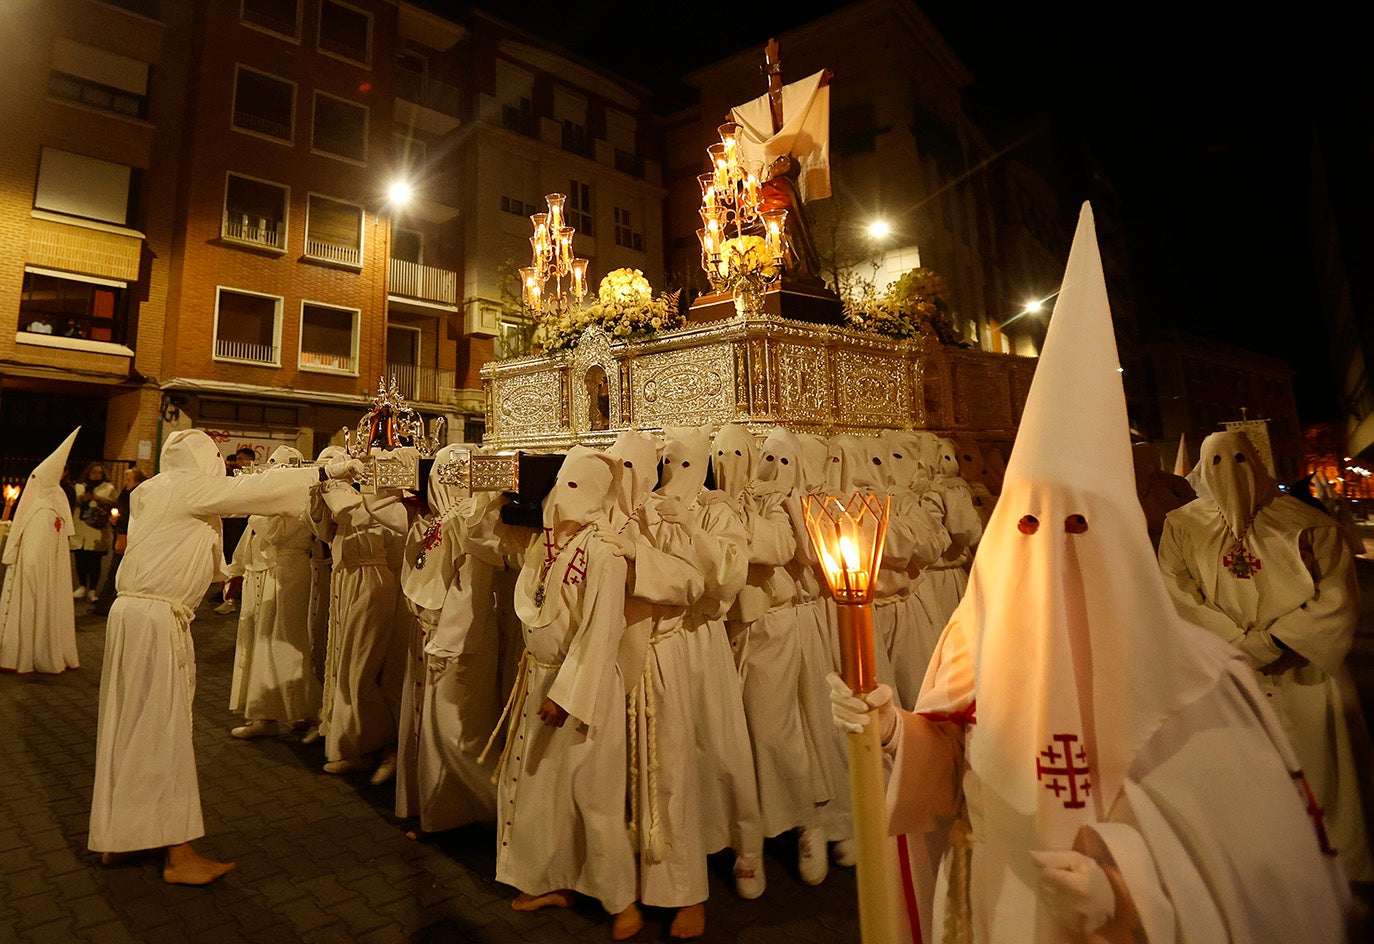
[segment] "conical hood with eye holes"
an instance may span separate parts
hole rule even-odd
[[[603,454],[611,461],[615,482],[614,486],[615,498],[611,519],[611,526],[618,530],[635,517],[654,491],[658,476],[658,444],[650,435],[639,431],[625,431],[619,435],[613,444]]]
[[[1233,537],[1239,537],[1245,534],[1258,511],[1279,496],[1276,482],[1265,466],[1257,449],[1243,432],[1228,431],[1210,434],[1202,443],[1197,473],[1209,500],[1217,506]]]
[[[800,472],[801,446],[796,436],[784,427],[776,427],[767,434],[760,448],[756,470],[760,491],[773,491],[786,494],[798,488],[801,480]]]
[[[752,487],[755,475],[758,444],[751,433],[744,427],[728,423],[717,432],[712,443],[711,456],[715,478],[716,487],[730,497],[737,500]]]
[[[1135,493],[1125,398],[1091,210],[1085,205],[1006,474],[1003,491],[979,547],[968,586],[927,675],[918,710],[956,704],[967,681],[938,671],[943,653],[967,649],[972,659],[977,734],[968,741],[969,773],[984,785],[982,814],[974,829],[1003,835],[1002,850],[1069,849],[1081,825],[1106,819],[1132,760],[1166,719],[1211,689],[1232,654],[1176,614],[1161,578]],[[1083,768],[1082,775],[1047,778],[1036,766],[1049,758]],[[1005,863],[1025,879],[1034,868],[1014,850]],[[1074,781],[1076,806],[1064,790]],[[1034,890],[1020,889],[1032,903]]]
[[[705,483],[710,454],[710,439],[706,430],[700,427],[671,427],[663,429],[664,443],[661,458],[661,468],[658,492],[686,504],[696,500]]]

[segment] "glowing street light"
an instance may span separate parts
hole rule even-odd
[[[388,201],[394,207],[401,207],[406,205],[411,199],[413,192],[409,183],[403,180],[396,180],[391,183],[388,189]]]
[[[881,240],[887,238],[891,233],[891,229],[890,225],[886,220],[878,219],[870,223],[867,231],[870,238],[876,240]]]
[[[1041,312],[1044,306],[1042,301],[1038,299],[1025,302],[1024,309],[1025,312],[1035,314]]]

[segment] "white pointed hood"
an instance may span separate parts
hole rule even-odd
[[[201,429],[174,430],[165,440],[161,452],[160,471],[169,472],[183,471],[206,475],[221,476],[225,475],[225,461],[218,448],[208,435]]]
[[[68,462],[70,451],[81,428],[77,426],[54,451],[34,468],[21,491],[12,519],[9,541],[17,546],[18,539],[32,518],[46,510],[54,512],[58,519],[56,523],[44,520],[44,524],[67,538],[73,533],[73,525],[68,498],[60,485],[61,475]]]
[[[758,445],[753,436],[746,428],[735,424],[726,424],[715,434],[712,450],[712,459],[716,487],[734,500],[740,500],[745,493],[751,490],[756,476]]]
[[[968,763],[991,801],[984,827],[1018,837],[1026,849],[1069,849],[1080,825],[1106,818],[1133,758],[1164,720],[1211,688],[1233,652],[1179,617],[1167,595],[1135,493],[1127,414],[1105,285],[1090,207],[1085,204],[996,509],[981,541],[967,589],[947,631],[972,651],[975,676],[977,737],[970,740]],[[1040,764],[1083,768],[1076,774],[1054,776],[1036,767]],[[932,690],[929,675],[921,700],[938,703],[942,693]]]
[[[710,442],[708,433],[701,427],[664,428],[665,443],[662,451],[658,493],[678,500],[687,505],[696,500],[704,486],[709,462]]]
[[[1186,439],[1186,433],[1180,435],[1179,445],[1174,466],[1174,474],[1185,478],[1189,473],[1191,469],[1191,463],[1189,463]]]
[[[631,519],[635,518],[657,485],[659,446],[652,437],[642,431],[625,431],[619,435],[613,444],[603,454],[611,460],[614,477],[615,504],[611,517],[612,527],[619,530]]]
[[[768,433],[761,446],[755,471],[761,492],[776,492],[786,494],[798,488],[800,484],[801,447],[795,435],[784,427],[776,427]]]
[[[1208,436],[1202,443],[1197,472],[1208,499],[1216,505],[1233,537],[1240,538],[1249,530],[1250,524],[1258,511],[1279,496],[1277,485],[1252,442],[1243,432],[1218,432]]]

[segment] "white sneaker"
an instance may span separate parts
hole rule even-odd
[[[241,726],[236,727],[231,730],[231,736],[240,739],[252,739],[266,737],[275,737],[278,733],[278,723],[274,720],[255,720]]]
[[[393,753],[383,758],[371,776],[370,783],[375,786],[381,786],[395,777],[397,761],[395,753]]]
[[[819,829],[813,827],[798,829],[798,867],[801,878],[808,885],[818,885],[825,879],[828,873],[827,845],[823,835]]]
[[[88,592],[84,586],[77,586],[72,593],[74,599],[81,599]]]
[[[234,612],[236,607],[232,600],[226,600],[214,608],[214,611],[219,614],[228,614]]]
[[[335,774],[343,774],[368,770],[369,764],[366,758],[349,758],[326,763],[323,767],[324,773]]]
[[[855,867],[857,859],[855,849],[854,839],[845,839],[835,842],[832,852],[834,862],[838,865],[846,867]]]
[[[740,898],[748,900],[756,899],[762,895],[766,886],[765,874],[761,857],[757,855],[738,855],[733,869],[737,894]]]
[[[87,595],[87,600],[92,603],[96,602],[100,598],[96,590],[90,590]]]

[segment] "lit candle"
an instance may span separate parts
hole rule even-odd
[[[759,184],[758,179],[754,174],[750,173],[746,178],[745,183],[745,196],[746,202],[749,207],[753,207],[758,204],[759,192]]]
[[[572,293],[579,303],[584,299],[586,292],[586,273],[589,259],[578,257],[573,259],[571,268],[572,278]]]
[[[5,502],[2,520],[7,521],[11,519],[13,510],[21,491],[20,486],[10,485],[6,485],[3,490]]]
[[[524,267],[519,270],[522,281],[523,298],[526,306],[532,310],[538,310],[541,292],[537,266]]]
[[[708,210],[716,210],[716,193],[714,185],[707,187],[705,193],[705,204]]]

